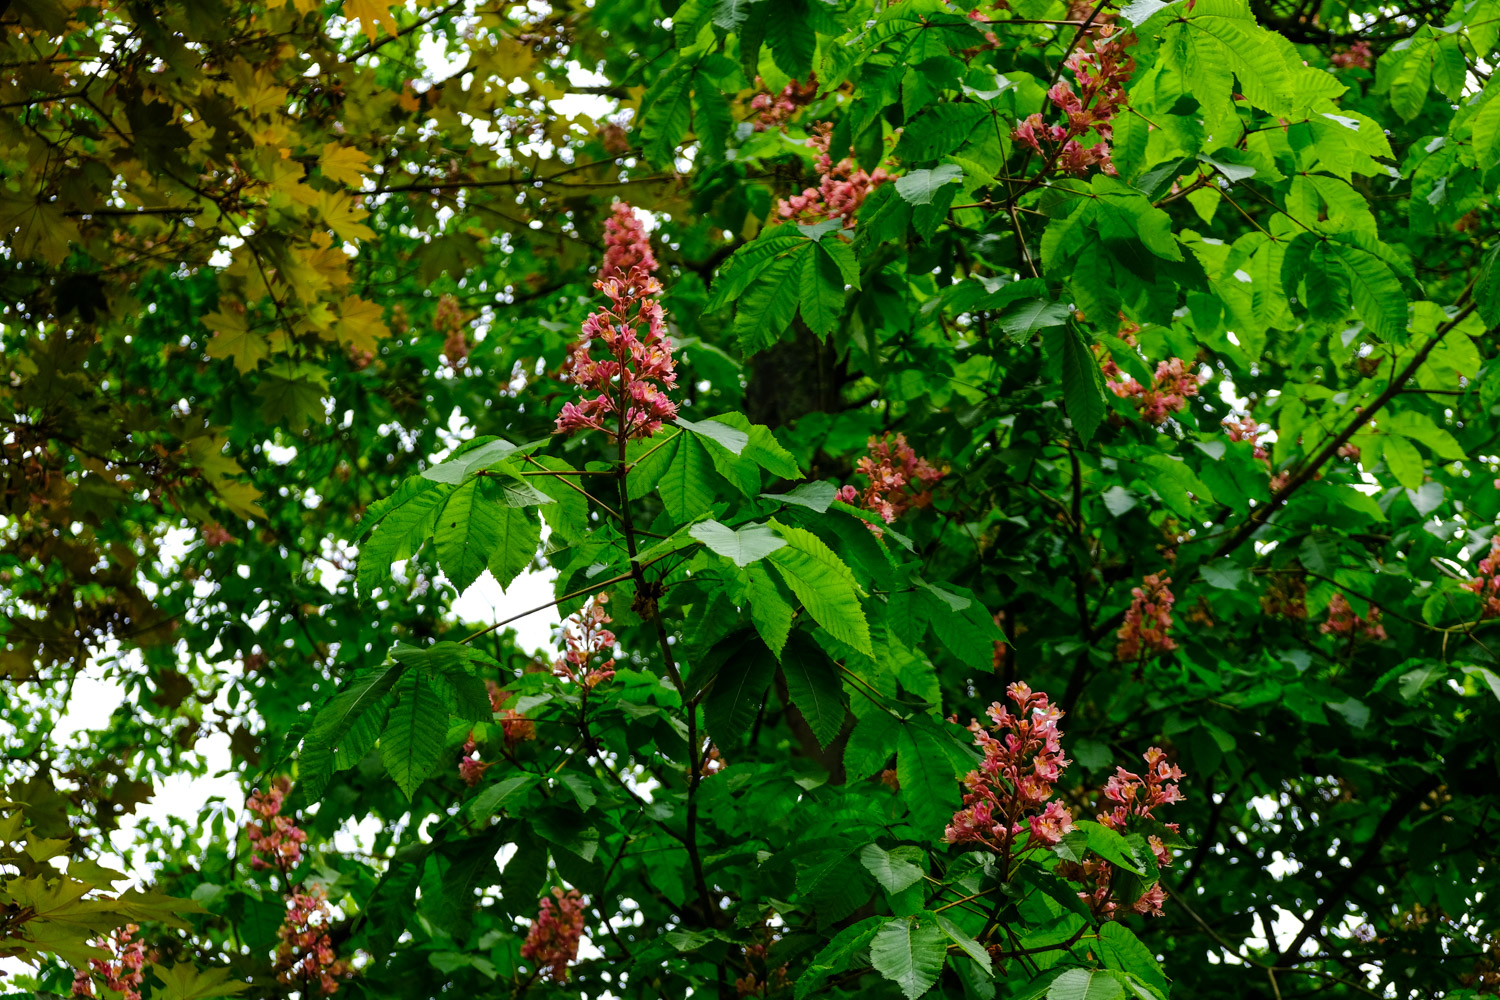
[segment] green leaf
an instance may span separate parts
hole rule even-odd
[[[1147,874],[1141,862],[1124,838],[1114,830],[1092,821],[1080,820],[1074,826],[1086,834],[1088,849],[1099,855],[1111,864],[1137,875]]]
[[[1169,987],[1166,977],[1154,956],[1129,928],[1119,922],[1111,921],[1103,924],[1099,932],[1099,956],[1106,968],[1116,969],[1133,975],[1163,995],[1167,993]]]
[[[335,751],[362,719],[369,715],[379,714],[382,722],[385,697],[406,672],[406,666],[393,661],[358,674],[346,689],[334,696],[315,716],[304,738],[299,758],[299,787],[311,801],[318,799],[325,788],[334,763]]]
[[[987,975],[993,976],[993,963],[990,955],[978,942],[966,933],[952,920],[940,913],[932,914],[938,925],[950,939],[960,947],[979,967]]]
[[[1119,981],[1109,972],[1074,968],[1065,971],[1054,980],[1047,990],[1046,1000],[1115,1000],[1123,995],[1124,991]]]
[[[1019,344],[1029,342],[1032,337],[1045,328],[1060,326],[1066,323],[1073,313],[1067,306],[1039,299],[1014,303],[999,315],[1000,327],[1012,341]]]
[[[739,455],[749,443],[749,435],[746,431],[715,420],[698,422],[678,417],[676,423],[689,432],[717,443],[735,455]]]
[[[1086,445],[1105,416],[1104,386],[1098,365],[1088,347],[1070,325],[1048,327],[1043,334],[1043,348],[1060,372],[1066,411],[1081,439]]]
[[[774,476],[784,479],[800,478],[802,473],[794,455],[782,446],[770,428],[760,424],[752,424],[743,413],[731,412],[710,418],[711,422],[724,423],[747,434],[749,439],[741,454]]]
[[[200,970],[190,962],[178,962],[169,967],[159,964],[153,964],[150,971],[165,984],[164,1000],[201,1000],[238,995],[251,987],[247,984],[233,979],[233,970],[226,968],[209,968]]]
[[[800,277],[799,310],[807,327],[824,339],[839,328],[846,295],[844,276],[834,258],[822,251],[805,255]]]
[[[795,1000],[802,1000],[817,990],[831,977],[850,968],[859,954],[869,946],[885,923],[886,917],[869,917],[839,931],[819,953],[796,983],[794,994]]]
[[[710,457],[703,444],[690,435],[684,435],[678,443],[670,464],[657,484],[661,498],[669,514],[678,522],[690,521],[710,508],[715,498],[713,484],[716,477]]]
[[[899,735],[902,728],[899,722],[886,712],[877,710],[868,713],[858,720],[846,744],[843,758],[846,782],[851,783],[862,780],[884,769],[896,750]]]
[[[715,674],[712,687],[704,703],[704,716],[708,731],[717,745],[729,748],[742,740],[753,723],[776,672],[777,664],[775,656],[762,644],[751,641],[735,644],[739,647],[731,652]],[[736,639],[731,635],[726,643]]]
[[[522,771],[485,788],[475,797],[468,810],[471,820],[480,821],[498,814],[505,804],[519,798],[541,779],[536,773]]]
[[[677,148],[688,134],[692,116],[689,85],[695,75],[690,65],[680,59],[677,64],[660,73],[642,101],[642,132],[643,148],[648,160],[657,167],[670,167],[675,160]]]
[[[910,846],[900,846],[888,851],[875,844],[868,844],[860,852],[860,860],[863,865],[888,892],[895,894],[903,891],[921,880],[925,874],[922,865],[926,855],[918,848]]]
[[[1419,489],[1425,479],[1425,464],[1418,450],[1405,438],[1391,433],[1386,438],[1381,452],[1386,464],[1399,483],[1407,489],[1414,490]]]
[[[931,205],[940,189],[962,176],[962,169],[954,164],[945,164],[935,168],[914,170],[907,172],[895,181],[895,190],[909,206]]]
[[[439,565],[460,594],[467,590],[487,567],[491,552],[497,544],[503,528],[503,512],[509,509],[481,496],[481,479],[473,479],[464,483],[451,493],[440,514],[434,536],[436,553]],[[528,562],[535,548],[527,553]]]
[[[822,748],[827,748],[842,730],[847,712],[842,685],[837,668],[824,651],[806,637],[805,631],[792,636],[781,656],[781,665],[791,703],[797,707]]]
[[[942,103],[927,108],[907,123],[894,152],[905,163],[934,160],[958,150],[970,139],[989,116],[987,108],[975,103]]]
[[[748,583],[747,593],[750,604],[750,616],[755,628],[767,646],[779,660],[787,643],[794,617],[795,610],[764,566],[752,564],[746,568],[745,573]]]
[[[1410,44],[1389,78],[1389,97],[1392,108],[1407,122],[1419,115],[1426,102],[1431,87],[1433,44],[1430,35],[1420,33],[1410,40]]]
[[[897,773],[902,795],[912,813],[913,821],[919,829],[937,835],[943,830],[962,804],[954,766],[940,735],[912,720],[902,726],[897,742]]]
[[[772,520],[773,527],[788,544],[767,557],[812,617],[836,639],[867,655],[873,655],[868,625],[859,600],[859,591],[852,572],[818,537],[810,532]]]
[[[787,544],[765,524],[751,524],[737,530],[728,527],[714,520],[709,520],[695,525],[689,529],[689,534],[716,553],[732,560],[741,568],[761,559]]]
[[[784,494],[761,493],[760,497],[783,503],[806,507],[818,513],[826,512],[837,496],[837,487],[826,481],[815,481],[803,484]]]
[[[435,482],[456,485],[463,482],[472,472],[503,460],[519,450],[518,446],[497,438],[466,450],[445,461],[425,469],[421,474],[422,478]]]
[[[366,597],[375,589],[391,582],[391,566],[394,562],[410,558],[437,527],[439,515],[451,491],[419,478],[405,481],[393,498],[390,506],[380,511],[372,533],[360,546],[357,575],[358,589]]]
[[[396,785],[410,800],[419,786],[433,770],[442,756],[448,725],[449,713],[447,707],[430,682],[419,673],[409,672],[395,688],[396,701],[391,710],[387,726],[380,739],[381,758]]]
[[[945,937],[935,920],[927,919],[920,922],[916,917],[892,918],[881,928],[871,943],[871,962],[876,971],[900,987],[908,1000],[917,1000],[935,984],[942,970],[946,955]]]

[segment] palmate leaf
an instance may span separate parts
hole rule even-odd
[[[688,521],[710,508],[716,496],[714,485],[719,479],[707,450],[696,438],[685,433],[678,441],[670,464],[663,473],[658,483],[660,496],[669,514],[679,522]]]
[[[904,162],[918,162],[937,159],[957,151],[968,141],[991,114],[988,109],[978,103],[944,103],[930,106],[906,124],[894,153]]]
[[[873,655],[867,619],[859,602],[858,590],[852,571],[818,537],[810,532],[772,520],[772,524],[780,536],[787,541],[788,545],[769,554],[768,561],[775,567],[814,620],[836,638],[866,655]]]
[[[882,976],[898,985],[909,1000],[917,1000],[933,986],[941,973],[946,956],[945,937],[937,922],[925,914],[921,917],[893,918],[880,928],[870,944],[872,965]]]
[[[406,666],[398,661],[394,661],[358,674],[347,688],[335,696],[315,716],[304,739],[298,762],[298,779],[300,788],[311,801],[320,797],[333,767],[335,751],[357,725],[367,725],[366,716],[377,717],[383,722],[386,696],[406,672]]]
[[[753,564],[745,568],[745,575],[748,581],[747,592],[750,603],[750,616],[756,630],[772,653],[779,659],[788,640],[794,617],[795,610],[764,566]]]
[[[775,675],[777,664],[774,656],[763,644],[752,641],[738,641],[732,635],[725,643],[733,642],[736,648],[722,651],[727,656],[714,677],[713,686],[704,702],[704,718],[709,733],[718,745],[728,747],[736,745],[749,730]]]
[[[1111,921],[1102,925],[1099,934],[1099,955],[1106,967],[1131,974],[1163,995],[1167,993],[1168,981],[1155,957],[1130,929],[1119,922]]]
[[[381,758],[396,785],[408,799],[412,799],[417,788],[433,770],[442,756],[449,718],[448,708],[430,680],[418,671],[405,675],[395,689],[396,701],[391,709],[386,728],[380,739]]]
[[[1116,1000],[1124,994],[1124,988],[1116,977],[1110,972],[1074,968],[1067,970],[1053,980],[1046,993],[1046,1000]]]
[[[365,517],[372,533],[360,546],[357,573],[358,587],[362,595],[368,596],[374,589],[391,581],[390,569],[393,562],[410,558],[437,527],[439,514],[451,491],[420,477],[414,477],[405,481],[394,496],[383,502],[372,505]]]
[[[901,793],[911,812],[913,822],[919,829],[939,834],[962,804],[955,770],[939,735],[913,718],[903,725],[897,738],[897,772]]]
[[[504,512],[509,508],[482,495],[481,487],[486,481],[475,477],[457,487],[449,496],[440,513],[434,535],[436,555],[440,567],[461,594],[473,584],[486,568],[490,553],[499,543]]]
[[[889,893],[899,893],[922,879],[925,870],[920,865],[925,859],[922,851],[917,847],[904,846],[888,851],[875,844],[869,844],[860,851],[860,860],[863,865]]]
[[[802,1000],[817,990],[831,977],[850,968],[854,963],[859,953],[868,947],[885,924],[887,917],[874,916],[866,918],[839,931],[817,955],[795,985],[794,1000]]]

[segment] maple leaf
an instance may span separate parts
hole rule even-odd
[[[0,234],[5,234],[18,256],[25,258],[43,258],[56,267],[67,257],[69,242],[81,242],[81,236],[75,224],[65,216],[61,207],[55,203],[34,201],[29,199],[7,198],[0,200]]]
[[[217,359],[231,359],[239,373],[244,374],[254,369],[271,354],[269,343],[264,336],[249,329],[244,314],[215,312],[201,316],[201,322],[215,333],[206,346],[206,351],[210,357]]]
[[[390,332],[383,320],[383,310],[376,304],[357,297],[352,297],[341,303],[339,319],[335,328],[341,342],[362,351],[373,353],[377,350],[378,340],[389,336]]]
[[[201,971],[189,963],[176,963],[169,968],[159,964],[153,966],[153,970],[166,986],[166,1000],[200,1000],[235,995],[249,988],[247,984],[232,980],[230,970],[225,968],[211,968]]]
[[[328,227],[344,242],[355,242],[360,239],[374,239],[375,233],[360,221],[369,214],[356,205],[352,197],[346,194],[330,192],[320,192],[317,201],[317,208]]]
[[[347,186],[357,188],[361,186],[363,175],[370,172],[369,158],[364,152],[357,149],[331,142],[324,145],[319,158],[319,164],[324,176]]]
[[[359,21],[363,32],[371,43],[375,40],[378,34],[377,25],[382,23],[393,36],[400,30],[397,23],[390,13],[390,4],[381,0],[345,0],[343,7],[344,18]]]

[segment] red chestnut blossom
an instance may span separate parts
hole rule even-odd
[[[1284,573],[1276,575],[1259,601],[1263,612],[1267,616],[1278,616],[1301,620],[1305,620],[1307,616],[1306,597],[1306,584],[1294,574]]]
[[[295,891],[288,897],[286,914],[278,933],[280,938],[274,966],[279,982],[290,985],[318,982],[322,995],[337,993],[340,979],[349,973],[348,963],[337,959],[327,929],[333,920],[325,892],[319,885],[304,891]]]
[[[1478,576],[1462,585],[1480,597],[1482,604],[1480,615],[1481,619],[1500,618],[1500,537],[1496,537],[1487,556],[1480,560],[1478,567]]]
[[[247,811],[259,815],[260,821],[247,826],[247,835],[251,843],[252,854],[251,865],[257,869],[277,868],[284,873],[299,864],[306,835],[290,817],[279,815],[286,792],[290,789],[290,781],[282,777],[264,795],[257,790],[250,795],[246,803]]]
[[[1154,811],[1157,807],[1183,801],[1183,796],[1177,783],[1185,776],[1178,767],[1167,762],[1165,752],[1153,746],[1143,756],[1147,766],[1143,777],[1118,767],[1103,789],[1104,797],[1115,804],[1113,808],[1096,816],[1100,824],[1124,834],[1139,822],[1157,820]],[[1119,902],[1111,897],[1113,882],[1113,866],[1107,862],[1091,858],[1079,863],[1060,865],[1059,872],[1070,878],[1094,883],[1094,890],[1079,894],[1098,916],[1109,919],[1118,915]],[[1129,910],[1141,915],[1160,916],[1165,899],[1165,891],[1157,884],[1129,903]],[[1173,860],[1170,850],[1158,836],[1149,833],[1145,840],[1155,856],[1158,869],[1170,866]],[[1165,827],[1175,833],[1179,829],[1176,823],[1164,823]]]
[[[435,310],[433,323],[434,331],[443,334],[445,338],[442,354],[449,367],[456,370],[464,366],[471,348],[467,334],[467,326],[457,299],[450,294],[444,294],[439,300]]]
[[[1134,42],[1134,35],[1113,39],[1113,26],[1098,24],[1094,25],[1100,36],[1075,49],[1064,64],[1073,72],[1078,90],[1068,80],[1059,80],[1048,92],[1048,98],[1062,116],[1060,123],[1048,124],[1041,114],[1033,114],[1019,124],[1013,132],[1013,139],[1041,155],[1052,157],[1066,172],[1075,176],[1085,176],[1092,167],[1100,167],[1106,174],[1115,175],[1108,143],[1112,138],[1112,121],[1129,99],[1123,86],[1135,68],[1134,59],[1125,54],[1125,49]],[[1091,132],[1100,140],[1087,147],[1078,140]]]
[[[613,648],[617,637],[604,627],[613,620],[603,609],[608,600],[608,593],[600,593],[592,598],[580,611],[563,622],[561,632],[566,648],[564,655],[555,661],[553,671],[554,675],[581,682],[590,689],[614,677],[612,657],[595,666],[590,663],[595,655]]]
[[[643,226],[630,205],[622,201],[614,204],[611,209],[611,216],[605,221],[605,257],[599,275],[600,280],[614,279],[627,280],[636,267],[648,274],[654,274],[659,266],[655,258]]]
[[[1158,363],[1151,386],[1148,390],[1131,376],[1122,372],[1111,358],[1106,356],[1101,364],[1107,388],[1119,398],[1135,398],[1137,408],[1143,418],[1153,425],[1159,425],[1165,422],[1171,414],[1186,409],[1186,398],[1197,394],[1201,383],[1201,377],[1187,369],[1186,363],[1178,357]]]
[[[494,762],[481,762],[474,756],[477,750],[477,745],[471,731],[462,749],[462,754],[458,768],[460,777],[470,788],[475,787],[482,781],[484,773],[492,766]]]
[[[1248,441],[1254,448],[1254,459],[1269,462],[1269,452],[1259,442],[1260,431],[1259,425],[1253,417],[1246,416],[1236,421],[1228,417],[1222,423],[1231,441]]]
[[[1117,659],[1126,662],[1143,659],[1177,649],[1174,640],[1167,634],[1173,623],[1171,611],[1175,598],[1169,588],[1172,579],[1153,574],[1145,576],[1141,586],[1132,589],[1132,601],[1123,626],[1118,630]]]
[[[224,527],[217,522],[208,522],[200,527],[200,535],[206,547],[212,549],[236,540]]]
[[[1007,694],[1018,710],[1014,715],[999,701],[991,705],[986,714],[992,722],[988,729],[975,720],[969,727],[984,755],[980,768],[965,775],[964,807],[954,815],[944,834],[946,841],[953,844],[979,843],[1009,860],[1016,852],[1017,839],[1024,833],[1027,838],[1020,853],[1055,844],[1073,828],[1073,816],[1066,806],[1052,798],[1055,783],[1070,762],[1062,755],[1057,724],[1063,713],[1049,702],[1047,695],[1018,682],[1007,687]]]
[[[594,312],[583,323],[581,340],[573,347],[563,377],[587,392],[598,392],[597,397],[566,403],[556,421],[556,434],[595,429],[614,439],[652,436],[666,420],[677,417],[677,405],[663,391],[676,386],[676,374],[671,342],[666,333],[663,308],[656,299],[662,285],[642,266],[636,265],[625,277],[613,276],[596,281],[594,287],[604,293],[611,304]],[[610,358],[597,361],[589,351],[596,339],[605,346]]]
[[[1330,55],[1330,63],[1339,68],[1358,68],[1368,70],[1372,65],[1374,54],[1368,42],[1361,40],[1353,43],[1348,48]]]
[[[856,471],[870,481],[862,494],[852,485],[843,486],[836,495],[836,499],[876,513],[887,523],[891,523],[902,514],[913,507],[924,508],[932,502],[931,487],[947,473],[917,456],[902,434],[897,433],[893,442],[889,434],[868,439],[868,455],[861,458],[856,465]],[[882,533],[877,526],[871,525],[871,530],[878,535]]]
[[[1384,641],[1388,636],[1380,622],[1380,610],[1371,606],[1368,619],[1356,615],[1345,597],[1340,593],[1335,593],[1329,603],[1327,620],[1319,627],[1320,633],[1374,641]]]
[[[754,131],[761,132],[774,127],[783,129],[792,116],[815,99],[818,88],[816,75],[810,75],[805,84],[792,80],[777,94],[773,95],[763,90],[752,98],[750,107],[759,113],[753,125]],[[757,87],[764,88],[764,81],[758,76],[755,81]]]
[[[514,709],[506,709],[502,706],[512,695],[492,680],[486,679],[486,685],[493,713],[499,715],[507,750],[513,750],[519,743],[536,740],[536,729],[534,721],[528,718],[521,712]]]
[[[829,122],[816,127],[806,144],[820,152],[816,162],[820,180],[817,187],[806,188],[802,193],[779,201],[777,211],[780,218],[814,224],[830,218],[843,218],[845,228],[853,227],[858,210],[868,195],[879,186],[892,178],[882,167],[869,174],[847,158],[834,165],[828,152],[832,128]]]
[[[95,997],[93,978],[98,977],[106,988],[121,995],[126,1000],[141,1000],[140,987],[144,979],[143,967],[146,959],[144,943],[133,938],[140,931],[137,924],[126,924],[107,937],[97,939],[93,942],[95,946],[112,952],[116,957],[112,959],[90,959],[91,971],[76,970],[71,992],[74,997]]]
[[[584,905],[577,891],[554,888],[552,892],[553,899],[543,897],[537,919],[532,925],[521,950],[521,956],[536,962],[542,975],[556,982],[566,982],[568,975],[567,967],[575,960],[584,924]]]

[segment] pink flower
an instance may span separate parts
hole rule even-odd
[[[539,914],[521,948],[521,956],[536,962],[542,975],[556,982],[567,982],[568,967],[576,958],[585,918],[584,905],[577,891],[553,888],[552,897],[541,899]]]
[[[868,439],[868,454],[857,461],[856,471],[867,478],[868,484],[862,495],[852,486],[843,486],[835,497],[842,501],[875,512],[888,524],[910,509],[927,507],[932,501],[931,487],[946,474],[946,470],[938,470],[924,459],[919,458],[906,441],[904,434],[898,433],[892,442],[889,434]],[[878,526],[871,525],[871,530],[879,536]]]
[[[676,374],[671,342],[667,336],[663,309],[655,297],[662,287],[645,266],[655,267],[654,259],[635,264],[625,276],[609,275],[594,283],[611,303],[587,317],[581,327],[582,336],[571,351],[563,377],[587,392],[598,392],[595,397],[565,404],[556,422],[556,434],[592,429],[601,431],[613,439],[651,437],[665,422],[676,417],[677,407],[664,390],[676,387]],[[609,353],[608,359],[595,359],[589,351],[597,340]],[[613,270],[607,262],[605,272]]]
[[[780,127],[784,132],[786,123],[803,107],[811,103],[816,97],[818,88],[816,76],[811,74],[805,84],[790,80],[776,96],[764,91],[756,94],[751,101],[751,108],[759,113],[753,125],[754,132],[762,132],[773,127]],[[764,81],[757,76],[756,86],[764,87]]]
[[[1033,693],[1023,682],[1009,686],[1007,694],[1018,710],[1013,715],[1006,706],[996,701],[986,712],[991,724],[987,729],[975,721],[969,727],[984,755],[980,767],[965,776],[964,807],[954,815],[945,832],[945,840],[953,844],[978,843],[1006,857],[1057,843],[1073,826],[1073,816],[1063,803],[1051,799],[1055,783],[1070,762],[1062,756],[1058,723],[1062,714],[1042,692]],[[1017,852],[1017,839],[1024,833],[1028,837]]]
[[[252,792],[246,803],[247,811],[259,816],[261,820],[246,827],[252,850],[251,867],[258,869],[277,868],[284,873],[300,863],[302,846],[306,839],[306,833],[299,829],[290,817],[280,815],[281,806],[291,783],[283,777],[266,793]]]
[[[287,898],[287,910],[278,933],[280,940],[277,951],[275,965],[278,981],[289,985],[317,981],[324,996],[336,993],[340,986],[339,979],[350,973],[348,963],[337,959],[328,932],[332,919],[325,892],[319,885],[304,891],[295,891]]]
[[[1380,621],[1380,610],[1371,606],[1368,619],[1356,615],[1343,594],[1335,592],[1328,606],[1328,617],[1318,630],[1323,634],[1352,637],[1359,640],[1380,641],[1387,639],[1387,635]]]
[[[614,204],[611,209],[611,216],[605,221],[605,256],[598,280],[625,279],[638,267],[647,274],[654,274],[658,266],[643,226],[630,205],[622,201]]]
[[[1132,589],[1132,602],[1126,614],[1125,622],[1118,631],[1117,658],[1124,662],[1135,661],[1175,650],[1176,644],[1167,633],[1174,623],[1170,612],[1175,599],[1169,588],[1171,579],[1153,574],[1145,576],[1141,586]]]
[[[583,683],[589,689],[613,678],[615,661],[612,657],[597,665],[590,665],[593,657],[614,647],[617,637],[605,627],[613,620],[603,609],[608,601],[608,593],[600,593],[589,600],[581,610],[563,622],[560,630],[565,644],[565,654],[554,663],[554,675]]]
[[[1478,562],[1478,576],[1462,585],[1481,598],[1482,605],[1480,615],[1481,619],[1500,618],[1500,535],[1492,540],[1490,552]]]
[[[1259,443],[1260,427],[1253,417],[1246,416],[1237,421],[1227,417],[1222,423],[1231,441],[1247,441],[1254,447],[1253,456],[1258,460],[1269,463],[1269,452]]]
[[[1332,65],[1339,68],[1352,68],[1369,69],[1372,65],[1374,54],[1368,42],[1361,40],[1353,43],[1346,49],[1332,54],[1329,58]]]
[[[782,219],[814,223],[830,218],[843,219],[845,228],[853,227],[858,210],[871,192],[892,178],[881,167],[869,174],[847,158],[834,165],[828,152],[832,128],[831,123],[821,123],[806,142],[820,152],[816,162],[819,175],[819,186],[806,188],[802,193],[779,201],[777,212]]]
[[[75,970],[71,992],[74,997],[94,997],[93,977],[97,976],[107,989],[119,994],[126,1000],[141,1000],[140,987],[144,979],[145,950],[143,942],[133,939],[139,931],[138,925],[132,923],[116,929],[110,936],[94,939],[94,946],[113,952],[114,959],[90,959],[91,971]]]
[[[1107,25],[1096,25],[1101,36],[1074,50],[1064,64],[1074,75],[1078,90],[1068,80],[1060,80],[1049,89],[1047,97],[1062,116],[1063,124],[1046,125],[1041,114],[1032,114],[1012,131],[1013,140],[1041,155],[1052,155],[1064,172],[1081,177],[1097,166],[1105,174],[1116,175],[1108,143],[1112,138],[1112,121],[1128,100],[1124,85],[1136,66],[1124,49],[1134,41],[1133,36],[1112,40],[1113,28]],[[1079,140],[1093,132],[1101,141],[1086,147]]]

